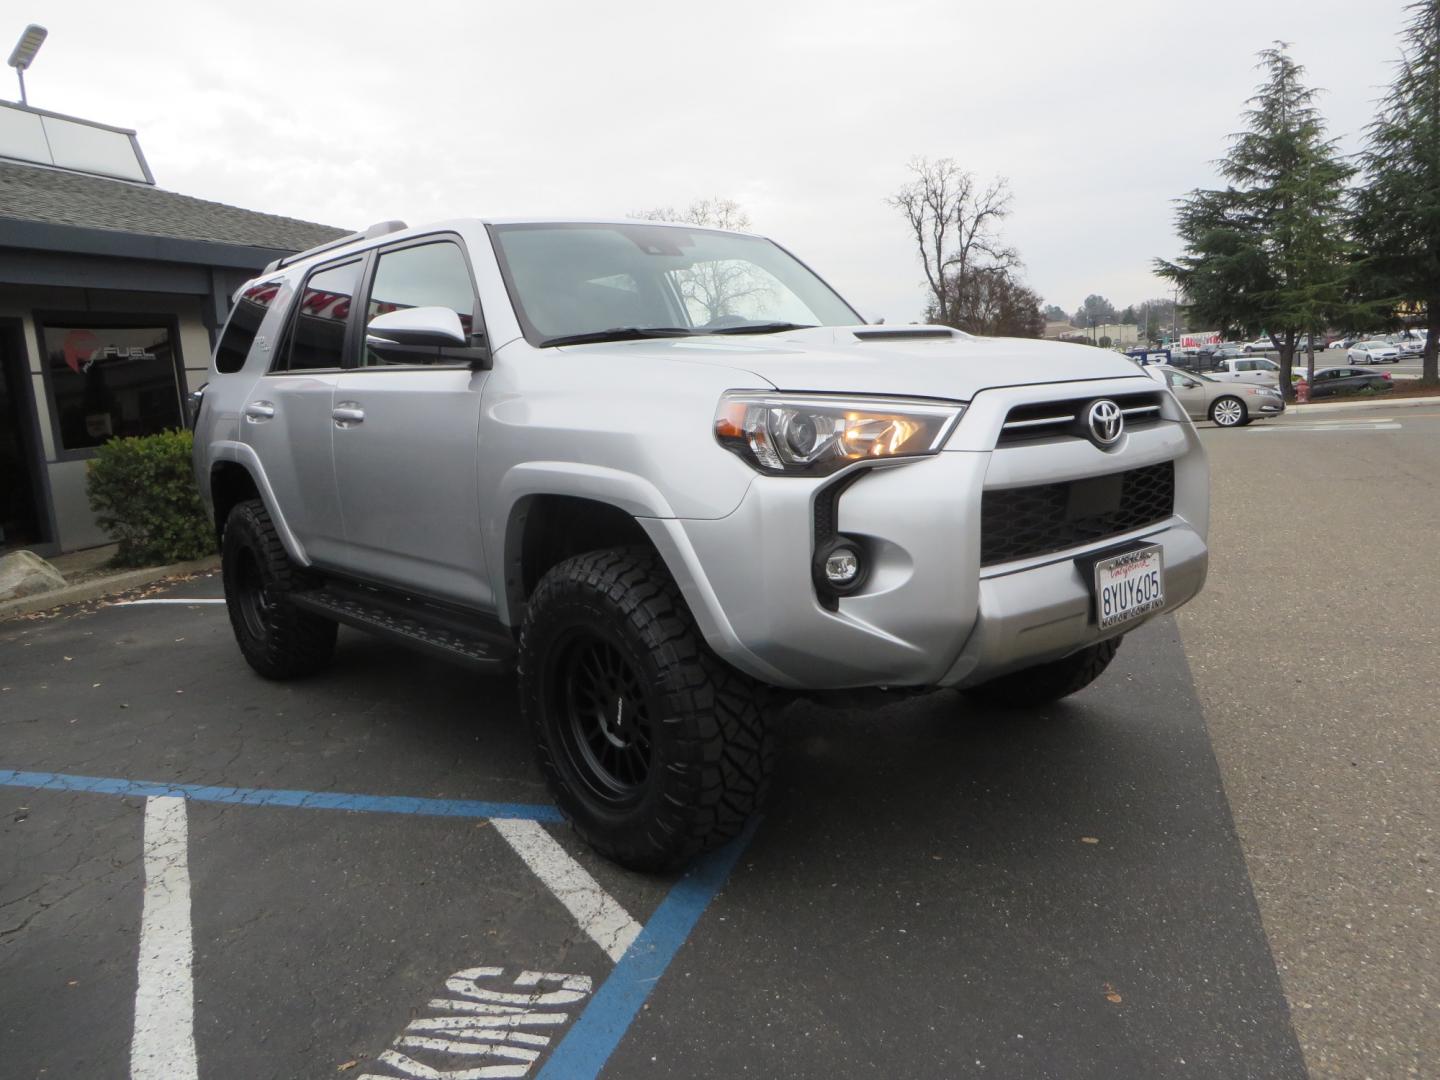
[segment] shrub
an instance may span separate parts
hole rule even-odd
[[[172,430],[149,436],[112,439],[100,447],[88,468],[87,493],[98,524],[120,543],[114,562],[124,566],[155,565],[198,558],[215,551],[215,531],[205,512],[193,478],[191,462],[192,435],[187,431]]]

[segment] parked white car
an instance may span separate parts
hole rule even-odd
[[[1262,353],[1276,351],[1274,345],[1268,336],[1243,344],[1243,351],[1247,354]]]
[[[1211,379],[1223,382],[1237,382],[1273,386],[1278,385],[1281,371],[1279,364],[1266,357],[1217,358],[1205,373]]]
[[[1395,344],[1377,339],[1372,339],[1357,343],[1347,351],[1346,355],[1348,363],[1355,364],[1395,363],[1399,361],[1401,351]]]
[[[1396,344],[1401,359],[1418,357],[1422,355],[1427,342],[1427,334],[1403,336]]]

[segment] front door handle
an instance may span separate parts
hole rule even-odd
[[[262,422],[274,418],[276,410],[272,402],[266,401],[254,401],[247,404],[244,409],[245,418],[252,422]]]
[[[365,417],[365,411],[355,402],[344,402],[332,409],[332,416],[337,426],[343,428],[362,423]]]

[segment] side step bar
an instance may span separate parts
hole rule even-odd
[[[369,588],[331,582],[324,587],[293,594],[292,601],[298,608],[391,640],[406,647],[477,670],[497,674],[511,670],[515,651],[513,639],[500,624],[488,625],[479,617],[473,617],[413,598]]]

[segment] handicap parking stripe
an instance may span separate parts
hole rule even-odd
[[[147,798],[147,859],[152,847],[172,846],[185,834],[184,800],[245,805],[493,819],[506,841],[612,959],[619,960],[541,1069],[538,1080],[581,1080],[598,1076],[703,914],[725,884],[754,833],[758,819],[730,844],[698,858],[671,888],[643,926],[639,924],[554,842],[540,842],[538,824],[563,821],[557,807],[541,804],[513,804],[411,797],[161,783],[38,771],[0,770],[0,786],[52,791],[70,791]],[[193,1033],[188,1047],[148,1041],[141,1028],[148,1014],[142,1006],[153,995],[172,1010],[185,994],[174,992],[187,978],[163,949],[165,963],[147,980],[143,954],[136,1017],[136,1057],[132,1062],[132,1077],[141,1078],[147,1065],[194,1061]],[[162,937],[189,946],[188,895],[184,896],[185,926],[179,926],[179,907],[156,909],[156,925],[165,924]],[[183,872],[188,894],[188,874],[169,852],[169,877]],[[467,1075],[526,1075],[529,1061],[508,1073],[476,1071]],[[151,891],[147,863],[146,921],[151,921]],[[146,989],[165,984],[164,994]],[[185,1069],[165,1077],[194,1074]],[[173,1035],[186,1025],[170,1025]],[[507,821],[521,827],[501,827]]]
[[[650,994],[712,900],[727,881],[755,831],[759,819],[754,819],[736,840],[696,860],[665,897],[539,1073],[536,1080],[587,1080],[597,1077],[641,1010]]]
[[[63,790],[138,797],[180,796],[202,802],[364,812],[530,821],[557,824],[565,820],[557,807],[546,804],[523,804],[402,796],[376,796],[351,793],[229,787],[144,781],[45,772],[0,770],[0,787],[17,787],[44,790]]]

